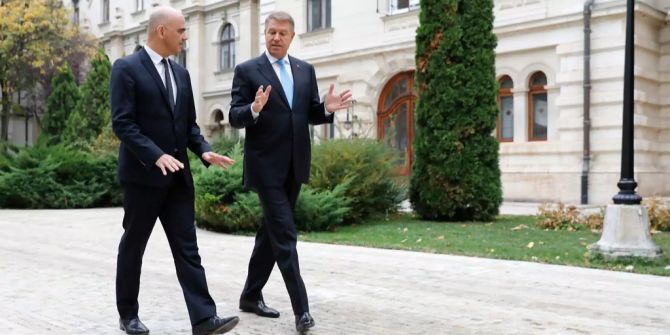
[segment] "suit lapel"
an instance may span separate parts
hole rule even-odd
[[[259,60],[257,63],[259,72],[269,81],[272,86],[272,90],[278,92],[281,99],[290,111],[290,107],[287,98],[280,81],[276,74],[272,65],[266,55],[262,54],[259,58]],[[294,85],[294,97],[295,95],[295,83]]]
[[[300,66],[299,62],[294,58],[289,55],[290,64],[293,78],[293,82],[294,96],[293,101],[294,111],[297,104],[304,99],[300,99],[295,97],[299,97],[302,92],[301,88],[306,87],[303,85],[303,81],[306,77],[305,76],[304,68]]]
[[[164,84],[154,65],[146,51],[143,48],[140,52],[141,61],[145,68],[153,79],[158,88],[161,93],[164,102],[167,106],[167,109],[170,110],[168,102],[167,92]]]

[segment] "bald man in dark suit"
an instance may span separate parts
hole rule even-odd
[[[149,334],[149,330],[138,318],[140,277],[143,253],[157,218],[159,218],[166,234],[173,256],[178,278],[182,288],[194,335],[221,334],[231,330],[239,321],[238,316],[219,318],[216,314],[216,306],[209,293],[204,270],[199,255],[194,222],[194,188],[187,155],[187,148],[199,156],[204,163],[225,167],[234,162],[227,157],[214,153],[201,134],[197,123],[189,73],[185,69],[167,58],[180,52],[182,43],[186,40],[185,21],[182,13],[170,7],[160,7],[150,16],[147,45],[137,52],[116,61],[112,70],[110,89],[113,130],[120,140],[118,175],[123,188],[124,232],[119,245],[117,262],[116,295],[120,329],[129,334]]]

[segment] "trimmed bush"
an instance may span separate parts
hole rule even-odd
[[[256,195],[244,189],[242,182],[243,169],[241,145],[237,145],[228,156],[238,161],[234,165],[225,169],[214,167],[207,169],[196,166],[201,165],[196,156],[191,154],[191,168],[194,174],[194,180],[196,191],[196,197],[195,202],[197,226],[217,231],[227,232],[255,230],[260,221],[262,212]]]
[[[7,208],[78,208],[120,205],[122,194],[116,176],[116,156],[112,155],[95,156],[89,153],[74,150],[63,145],[58,145],[53,147],[39,146],[20,151],[15,157],[8,158],[8,168],[0,172],[0,207]]]
[[[195,175],[196,193],[196,213],[198,226],[208,229],[225,232],[246,231],[254,231],[258,229],[262,219],[262,209],[257,194],[243,187],[242,183],[243,161],[241,145],[236,143],[229,155],[238,162],[226,170],[214,167],[209,169],[198,169]],[[345,195],[349,187],[349,183],[343,183],[331,189],[315,189],[308,186],[304,186],[296,204],[296,226],[298,230],[305,231],[331,229],[342,224],[349,211],[349,200]],[[197,163],[192,161],[193,166]]]
[[[241,144],[244,140],[231,138],[226,136],[220,136],[210,144],[215,152],[225,155],[229,155],[233,150],[238,143]]]
[[[254,231],[258,228],[262,215],[262,210],[257,195],[251,192],[243,192],[232,195],[232,201],[228,202],[223,202],[224,194],[216,195],[210,193],[198,194],[196,200],[197,226],[215,231],[225,232],[248,231]]]
[[[349,183],[336,186],[332,191],[328,190],[318,191],[307,186],[303,187],[296,204],[295,217],[297,228],[302,231],[314,231],[331,230],[340,225],[344,220],[345,216],[349,213],[350,209],[349,204],[351,200],[344,195],[349,188]]]
[[[327,141],[313,147],[310,187],[316,190],[334,190],[338,185],[349,184],[344,196],[350,200],[349,205],[351,209],[345,217],[346,222],[354,222],[359,221],[375,213],[384,213],[388,211],[395,211],[397,206],[403,199],[402,189],[393,182],[393,163],[396,157],[394,151],[375,140],[363,139],[353,140],[335,140]]]
[[[495,54],[496,38],[492,31],[493,25],[493,0],[421,0],[420,25],[416,37],[416,78],[418,97],[416,113],[416,134],[413,145],[416,155],[411,180],[410,197],[414,210],[422,219],[451,221],[490,220],[497,215],[502,199],[497,140],[491,135],[495,128],[498,111],[496,104],[497,85],[495,79]]]

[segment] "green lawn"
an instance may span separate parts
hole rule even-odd
[[[670,276],[670,270],[665,269],[670,263],[667,257],[655,263],[635,261],[606,262],[602,260],[590,258],[587,252],[587,246],[600,238],[600,232],[582,231],[551,231],[538,228],[535,224],[533,216],[500,216],[496,221],[488,223],[457,223],[421,221],[409,215],[400,215],[387,218],[373,219],[363,224],[343,227],[331,232],[302,233],[299,240],[316,242],[419,251],[428,252],[537,262],[606,269],[658,275]],[[667,253],[670,252],[670,232],[654,234],[653,241]],[[625,267],[633,266],[632,270]]]

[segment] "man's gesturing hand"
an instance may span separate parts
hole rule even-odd
[[[221,155],[210,151],[211,152],[206,152],[202,154],[202,159],[213,165],[216,165],[223,168],[226,168],[231,165],[235,163],[236,162],[232,159],[226,156]]]
[[[347,90],[337,95],[334,94],[334,84],[331,84],[329,90],[328,94],[325,98],[324,103],[326,110],[331,113],[339,110],[347,108],[351,106],[351,102],[352,94],[350,90]]]
[[[159,167],[164,175],[168,175],[166,169],[173,173],[179,170],[184,168],[184,164],[172,156],[167,154],[163,154],[156,162],[155,165]]]
[[[255,95],[255,99],[251,106],[252,110],[256,113],[260,113],[263,108],[267,102],[270,95],[270,93],[272,89],[271,85],[268,85],[265,90],[263,90],[263,86],[260,86],[257,91]]]

